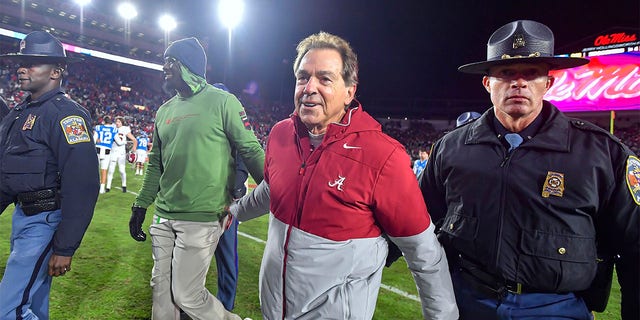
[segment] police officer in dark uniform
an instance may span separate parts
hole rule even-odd
[[[622,320],[640,320],[640,161],[620,140],[593,124],[566,116],[542,97],[555,82],[547,71],[575,67],[588,63],[588,59],[553,56],[554,35],[546,25],[521,19],[499,28],[488,41],[487,60],[459,67],[460,72],[484,75],[482,82],[494,106],[473,122],[455,129],[436,142],[420,183],[432,219],[439,222],[438,236],[448,254],[457,302],[462,319],[593,319],[590,310],[603,310],[608,297],[614,263],[622,290]]]
[[[72,257],[78,247],[91,220],[99,191],[98,164],[95,148],[89,129],[91,125],[88,111],[65,96],[61,88],[62,77],[67,63],[78,59],[67,57],[61,42],[47,32],[35,31],[27,35],[20,43],[20,52],[2,56],[16,62],[18,66],[17,75],[21,90],[30,92],[30,96],[13,108],[0,124],[0,213],[11,203],[15,204],[12,221],[11,250],[0,285],[0,319],[48,319],[49,294],[52,277],[65,275],[71,268]]]

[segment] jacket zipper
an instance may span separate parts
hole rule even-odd
[[[500,257],[500,253],[502,240],[502,233],[504,222],[506,195],[506,189],[508,171],[506,169],[515,150],[510,153],[508,152],[499,167],[503,168],[502,177],[501,200],[501,203],[498,220],[498,227],[497,231],[498,235],[495,247],[495,255],[494,266],[496,270],[498,270]]]
[[[299,168],[299,173],[297,174],[301,175],[304,175],[306,164],[304,161],[301,165],[300,170]]]
[[[284,252],[282,274],[282,303],[283,307],[282,312],[282,320],[284,320],[286,313],[287,309],[286,298],[286,270],[288,254],[288,248],[290,236],[293,226],[293,224],[299,225],[300,216],[301,216],[302,209],[299,204],[300,203],[295,203],[298,210],[296,217],[294,217],[295,221],[292,221],[288,224],[287,231],[283,250]],[[301,165],[298,171],[300,182],[298,188],[302,193],[302,180],[306,170],[306,160],[304,160]],[[301,201],[300,200],[300,195],[296,199],[297,202]]]

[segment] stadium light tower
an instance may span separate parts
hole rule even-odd
[[[165,14],[160,17],[158,21],[160,28],[164,30],[164,39],[165,47],[167,47],[170,41],[170,32],[176,28],[177,26],[176,20],[171,16],[167,14]]]
[[[136,9],[133,5],[133,4],[126,2],[122,3],[118,6],[118,12],[122,18],[123,17],[125,20],[129,20],[135,18],[138,14]]]
[[[161,28],[166,31],[170,31],[174,30],[177,26],[176,20],[171,16],[166,14],[160,17],[158,21]]]
[[[132,4],[128,2],[124,2],[119,5],[117,9],[120,15],[125,21],[125,31],[124,29],[125,37],[125,41],[128,42],[130,41],[130,20],[136,17],[138,13],[136,9]]]
[[[92,0],[75,0],[75,3],[79,5],[80,7],[80,17],[79,21],[80,25],[80,34],[83,34],[84,13],[84,7],[92,2],[90,1]]]
[[[220,20],[227,29],[231,30],[237,26],[240,22],[244,9],[244,2],[240,0],[220,0],[218,7],[218,12]]]
[[[221,21],[223,25],[227,28],[228,32],[228,43],[227,62],[225,65],[224,70],[223,81],[226,82],[227,69],[230,68],[232,51],[231,49],[232,37],[232,31],[240,22],[244,9],[244,2],[241,0],[219,0],[218,7],[218,14]]]

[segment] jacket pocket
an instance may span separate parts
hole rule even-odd
[[[442,225],[440,230],[454,237],[459,238],[466,240],[472,240],[476,237],[477,233],[478,226],[478,222],[476,217],[467,216],[459,214],[453,214],[449,213],[445,218]]]
[[[46,162],[46,158],[43,152],[36,150],[35,152],[31,152],[28,154],[16,155],[6,154],[4,158],[4,164],[2,169],[5,175],[5,180],[1,182],[10,187],[13,191],[18,192],[33,191],[44,187],[45,183],[44,179],[45,175]]]
[[[568,292],[581,290],[589,286],[595,274],[596,268],[596,252],[595,241],[594,237],[550,233],[537,230],[523,232],[521,238],[520,245],[523,255],[520,260],[521,267],[527,270],[538,270],[535,274],[529,276],[535,279],[530,282],[532,285],[544,283],[540,289],[548,289],[558,292]]]

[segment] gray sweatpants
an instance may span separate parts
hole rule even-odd
[[[224,230],[219,222],[197,222],[173,220],[168,220],[161,223],[151,224],[150,231],[154,264],[151,281],[153,301],[152,310],[152,320],[179,320],[179,314],[180,308],[194,320],[242,320],[239,316],[227,311],[219,300],[206,289],[205,282],[207,273],[219,239]]]

